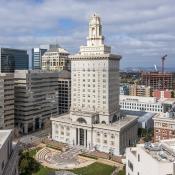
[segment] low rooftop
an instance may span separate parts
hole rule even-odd
[[[0,130],[0,150],[1,148],[9,136],[11,134],[12,130]]]
[[[144,150],[154,158],[158,160],[158,161],[169,162],[174,162],[175,160],[175,139],[170,139],[172,140],[163,140],[158,143],[146,143],[143,147]]]
[[[159,113],[154,116],[153,119],[157,119],[168,120],[174,120],[175,122],[175,112],[167,112],[165,113]]]

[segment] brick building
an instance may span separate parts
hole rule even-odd
[[[173,91],[171,90],[164,90],[162,91],[158,90],[154,90],[153,93],[153,97],[156,97],[157,99],[164,98],[173,98]]]
[[[157,142],[161,140],[170,139],[175,138],[175,115],[172,111],[171,113],[167,112],[166,114],[163,113],[155,115],[153,119],[154,121],[154,141]]]

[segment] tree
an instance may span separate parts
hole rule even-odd
[[[39,170],[40,164],[32,157],[30,155],[28,151],[24,152],[21,152],[20,155],[19,166],[19,170],[21,174],[22,175],[32,175],[32,173],[37,172]]]

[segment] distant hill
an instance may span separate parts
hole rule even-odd
[[[130,71],[132,72],[145,71],[155,71],[154,67],[124,67],[126,68],[121,68],[121,71],[131,72]],[[165,72],[175,72],[175,67],[167,67],[166,69],[165,67]],[[161,67],[157,67],[158,70],[161,71]]]

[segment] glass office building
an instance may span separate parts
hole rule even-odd
[[[33,48],[32,51],[32,68],[33,70],[40,69],[41,69],[42,60],[40,59],[42,59],[42,55],[47,51],[47,49],[35,48]]]
[[[0,48],[0,72],[3,73],[7,73],[14,72],[14,70],[23,70],[28,69],[29,65],[29,57],[27,53],[27,50],[16,49],[8,48]]]

